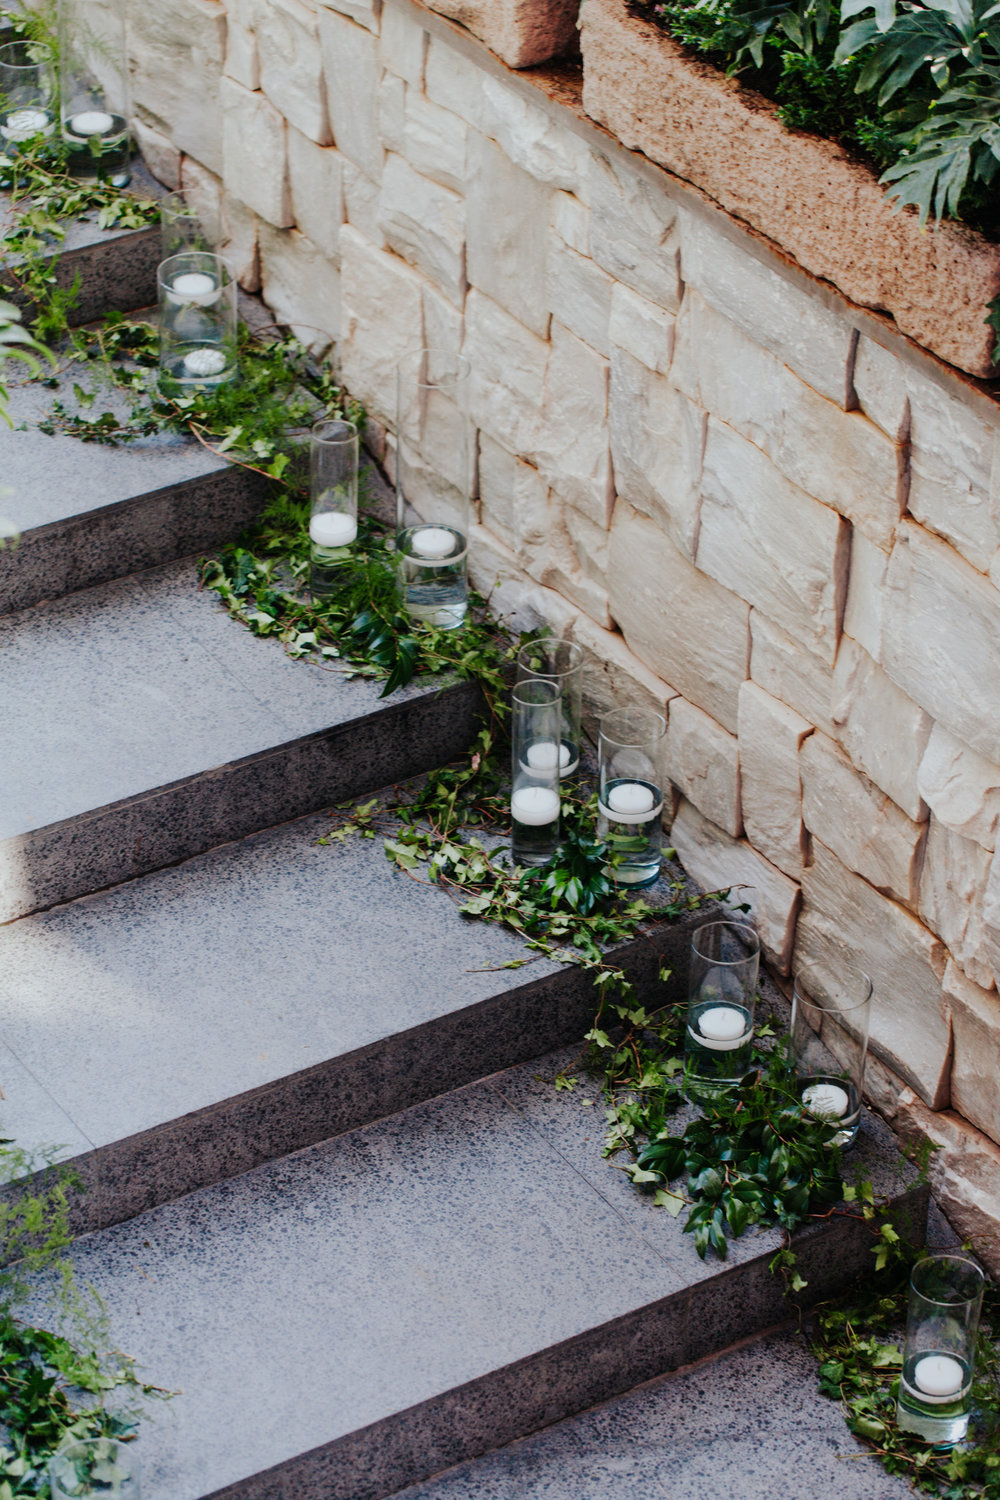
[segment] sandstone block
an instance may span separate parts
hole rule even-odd
[[[548,486],[536,468],[512,454],[485,433],[480,433],[479,480],[481,518],[484,524],[509,547],[514,555],[523,555],[525,548],[537,548],[544,545],[548,522]]]
[[[596,743],[601,715],[619,706],[639,706],[666,715],[669,704],[677,698],[675,690],[652,672],[629,650],[622,636],[615,631],[601,628],[583,614],[574,614],[567,634],[581,645],[586,655],[584,671],[584,693],[585,725]]]
[[[290,326],[301,342],[314,349],[321,350],[339,338],[341,327],[340,277],[337,269],[310,240],[296,230],[277,230],[264,222],[259,232],[261,286],[264,299],[272,310],[276,321]]]
[[[484,133],[494,139],[512,162],[540,184],[571,192],[587,201],[591,153],[584,140],[552,113],[536,104],[522,91],[493,76],[480,73],[481,105],[481,127]]]
[[[910,424],[909,396],[906,379],[906,366],[892,353],[866,335],[860,334],[857,346],[853,374],[853,385],[861,410],[891,438],[900,442],[908,440]]]
[[[1000,854],[994,851],[982,904],[983,924],[983,946],[989,958],[991,970],[995,981],[1000,989]]]
[[[828,847],[846,867],[861,876],[883,894],[909,905],[915,905],[922,857],[925,827],[911,820],[852,766],[851,762],[833,741],[818,731],[803,742],[800,757],[803,820],[810,833]]]
[[[326,82],[319,45],[319,34],[315,8],[298,0],[257,0],[255,22],[260,64],[260,87],[289,123],[319,145],[329,145],[332,139],[327,104]]]
[[[342,313],[342,341],[339,350],[344,380],[351,392],[381,421],[394,428],[396,419],[396,368],[403,355],[421,346],[423,340],[421,278],[399,258],[379,249],[347,224],[340,234]]]
[[[1000,819],[1000,767],[975,752],[937,723],[932,729],[918,771],[918,790],[937,820],[965,838],[974,840],[987,850],[995,850]]]
[[[337,148],[374,181],[381,177],[383,152],[378,129],[378,86],[380,69],[377,40],[370,31],[325,6],[318,14],[321,54],[325,75],[330,119]]]
[[[535,334],[547,337],[549,317],[546,307],[546,248],[548,212],[548,190],[512,163],[495,143],[474,132],[469,139],[469,182],[467,198],[468,281],[497,302]]]
[[[693,562],[697,542],[701,497],[700,488],[708,415],[671,387],[667,381],[619,347],[612,346],[609,412],[611,451],[617,492],[639,511],[659,523],[684,557]]]
[[[904,1080],[934,1109],[946,1106],[949,1096],[951,1035],[947,1009],[942,998],[942,982],[947,954],[941,941],[900,905],[878,894],[864,879],[848,870],[817,838],[813,840],[813,863],[802,875],[803,907],[796,934],[796,963],[813,965],[831,986],[845,972],[865,971],[874,984],[870,1045],[873,1052]]]
[[[337,256],[340,228],[344,219],[342,157],[334,148],[320,146],[290,125],[287,134],[289,181],[293,214],[297,226],[328,259],[335,260]]]
[[[844,616],[844,632],[860,645],[876,661],[880,659],[881,652],[883,591],[888,564],[888,554],[869,540],[857,526],[852,533],[849,577]]]
[[[464,337],[464,313],[429,283],[425,283],[422,289],[424,328],[424,337],[427,347],[444,350],[456,357],[461,354]]]
[[[904,525],[893,550],[887,576],[883,623],[882,665],[897,684],[949,730],[987,758],[995,756],[1000,738],[1000,613],[997,591],[944,543],[913,525]]]
[[[608,362],[558,323],[553,321],[537,449],[532,456],[558,499],[585,517],[602,532],[606,532],[611,520],[613,490],[608,431]]]
[[[162,0],[162,4],[129,6],[130,54],[135,64],[131,88],[137,108],[149,116],[148,123],[166,135],[179,150],[219,175],[223,170],[223,118],[220,106],[219,80],[224,64],[226,24],[224,8],[213,0]]]
[[[994,980],[990,960],[990,949],[984,933],[983,907],[992,856],[979,845],[958,835],[931,818],[920,886],[919,913],[927,926],[941,937],[962,970],[974,983],[986,989],[993,988]]]
[[[383,0],[316,0],[321,9],[329,9],[347,17],[377,35],[380,29]]]
[[[222,184],[218,176],[202,166],[192,158],[188,157],[181,160],[179,185],[187,203],[196,213],[206,237],[213,246],[219,246],[223,238],[222,211]]]
[[[406,104],[407,86],[403,80],[388,72],[383,72],[378,91],[378,115],[382,144],[387,150],[405,154],[406,132]]]
[[[799,753],[803,743],[812,732],[814,727],[792,709],[749,680],[739,688],[739,750],[742,810],[747,838],[772,864],[794,879],[798,879],[805,862],[805,836],[803,827]]]
[[[682,292],[676,208],[670,199],[626,165],[595,154],[591,158],[588,179],[591,208],[591,241],[594,260],[616,280],[643,296],[663,310],[677,312]]]
[[[413,15],[390,3],[383,11],[381,31],[381,60],[384,67],[411,85],[413,90],[418,92],[423,89],[425,59],[428,39],[426,32]]]
[[[539,582],[561,593],[583,610],[603,629],[611,626],[605,577],[607,568],[607,532],[570,507],[556,505],[550,495],[549,518],[542,545],[525,550],[525,566],[529,574]]]
[[[685,870],[704,892],[730,888],[730,905],[748,903],[767,959],[782,973],[789,973],[796,919],[800,897],[799,886],[771,864],[745,841],[734,839],[710,823],[687,800],[682,800],[671,829],[671,841]]]
[[[546,278],[548,310],[567,328],[586,344],[606,357],[609,353],[609,326],[613,283],[607,274],[594,265],[593,261],[569,248],[558,235],[549,233]]]
[[[459,115],[468,124],[486,134],[490,134],[485,123],[485,110],[483,94],[483,70],[475,60],[459,52],[446,40],[430,34],[425,61],[425,89],[428,100]]]
[[[380,189],[378,184],[346,157],[340,157],[342,179],[345,219],[368,240],[379,247],[384,247],[384,239],[379,220]]]
[[[849,530],[841,518],[784,478],[759,449],[730,428],[710,417],[704,458],[700,523],[696,559],[698,567],[762,611],[822,659],[832,664],[836,651],[847,581]]]
[[[222,238],[219,248],[234,270],[239,285],[244,291],[255,293],[260,291],[260,262],[258,236],[258,222],[255,214],[231,194],[223,192],[221,208]]]
[[[569,247],[584,256],[590,256],[590,210],[577,196],[564,191],[555,191],[551,200],[551,225],[554,230]]]
[[[651,669],[734,734],[737,728],[739,687],[747,675],[749,643],[749,611],[744,601],[692,566],[653,522],[622,502],[615,505],[608,568],[610,610],[630,649]]]
[[[260,0],[229,0],[226,10],[226,31],[225,74],[252,91],[260,88],[260,67],[256,33],[254,29],[256,5]]]
[[[734,838],[738,838],[743,828],[740,795],[740,766],[738,740],[707,714],[679,696],[671,701],[667,740],[667,764],[669,780],[710,822]]]
[[[398,148],[416,171],[448,188],[464,192],[467,174],[468,126],[459,116],[434,104],[411,88],[407,89],[402,136]]]
[[[466,341],[463,351],[471,363],[472,413],[476,425],[513,453],[529,457],[538,452],[540,444],[540,422],[549,347],[501,307],[473,287],[466,301]]]
[[[1000,1274],[1000,1147],[953,1112],[933,1113],[908,1091],[901,1098],[895,1125],[903,1139],[916,1145],[928,1140],[939,1148],[930,1154],[929,1164],[931,1188],[935,1198],[962,1239],[970,1241],[974,1252],[994,1277]]]
[[[559,636],[567,636],[573,619],[585,618],[559,594],[528,578],[511,551],[483,524],[474,523],[470,528],[470,575],[476,588],[490,598],[491,608],[515,630],[530,630],[548,624]]]
[[[927,809],[918,787],[918,769],[933,726],[928,714],[908,697],[855,641],[843,637],[833,675],[832,717],[837,730],[836,736],[855,765],[917,823],[926,819]]]
[[[995,990],[986,990],[971,982],[951,960],[945,969],[944,994],[951,1011],[954,1045],[951,1081],[951,1097],[953,1108],[966,1119],[983,1131],[995,1142],[1000,1142],[1000,1092],[997,1088],[997,1079],[1000,1075],[1000,999]]]
[[[528,67],[556,56],[572,41],[576,24],[577,0],[429,0],[429,7],[466,27],[512,68]]]
[[[750,674],[753,681],[831,737],[835,737],[836,731],[830,715],[833,690],[832,672],[830,668],[784,632],[757,609],[751,612],[752,653]]]
[[[379,223],[387,245],[423,273],[460,307],[464,299],[465,287],[465,237],[464,204],[458,195],[416,172],[404,158],[391,153],[386,160],[379,203]]]
[[[284,118],[262,93],[252,93],[231,79],[223,78],[218,82],[223,112],[223,139],[224,177],[227,189],[273,227],[289,227],[293,222],[287,163]]]
[[[672,315],[632,290],[617,283],[612,283],[610,315],[610,340],[612,344],[654,372],[665,374],[669,371],[674,347],[675,320]]]
[[[138,115],[133,118],[133,127],[137,144],[144,161],[152,175],[168,189],[175,192],[180,186],[181,153],[168,137],[146,124]]]

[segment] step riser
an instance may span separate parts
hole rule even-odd
[[[10,613],[155,566],[216,548],[233,538],[255,521],[268,495],[268,480],[243,469],[233,467],[84,514],[76,521],[61,521],[34,529],[23,536],[15,549],[0,553],[0,614]]]
[[[99,810],[0,843],[0,922],[6,922],[146,874],[247,835],[426,772],[461,755],[475,736],[482,701],[478,686],[466,683],[386,707],[371,715],[302,738]]]
[[[269,1471],[211,1493],[206,1500],[381,1500],[407,1486],[528,1434],[784,1322],[792,1310],[781,1294],[781,1279],[769,1270],[770,1253],[749,1261],[729,1272],[498,1371]],[[863,1221],[842,1219],[807,1232],[796,1243],[800,1271],[807,1280],[809,1303],[836,1295],[871,1265],[872,1231]],[[927,1186],[917,1186],[896,1200],[889,1216],[898,1232],[912,1243],[923,1243],[929,1194]]]
[[[51,258],[56,264],[56,283],[61,289],[68,290],[79,275],[78,297],[69,314],[69,321],[74,327],[92,322],[115,310],[129,311],[154,305],[157,300],[157,268],[161,258],[161,234],[158,227],[139,230],[80,247],[57,250]],[[23,308],[28,308],[28,301],[14,290],[8,299]],[[0,266],[0,279],[7,279]],[[15,266],[10,274],[17,275]]]

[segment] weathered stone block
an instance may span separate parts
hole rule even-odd
[[[664,310],[677,312],[682,294],[676,207],[669,198],[628,167],[596,154],[591,157],[588,177],[591,212],[591,243],[594,260],[611,276]]]
[[[379,34],[383,4],[383,0],[316,0],[321,9],[329,9],[347,17],[375,34]]]
[[[800,758],[803,821],[812,835],[826,845],[848,869],[853,870],[884,895],[915,906],[926,827],[911,820],[852,766],[850,761],[834,742],[818,731],[803,742]]]
[[[749,643],[749,610],[744,601],[692,566],[654,523],[620,500],[614,511],[608,569],[609,607],[631,650],[655,672],[734,734],[737,728],[739,687],[747,675]]]
[[[842,640],[833,675],[832,718],[837,730],[836,736],[854,763],[912,819],[919,822],[927,818],[927,810],[918,788],[918,768],[933,725],[927,713],[911,700],[856,642],[845,636]]]
[[[130,53],[135,65],[132,83],[133,97],[140,112],[148,112],[148,123],[169,137],[178,149],[219,175],[223,170],[223,122],[218,85],[224,64],[226,24],[224,7],[213,0],[164,0],[156,4],[129,6]]]
[[[666,380],[620,348],[612,346],[609,412],[611,451],[617,492],[638,510],[658,522],[684,557],[693,562],[698,532],[701,498],[701,479],[708,415],[672,388]]]
[[[752,651],[750,675],[755,682],[831,737],[835,737],[836,731],[830,715],[833,690],[832,672],[830,668],[784,632],[757,609],[751,612]]]
[[[610,277],[594,265],[593,261],[569,248],[557,234],[550,233],[548,241],[547,273],[546,280],[548,310],[567,328],[586,344],[606,357],[609,353],[609,326],[613,283]]]
[[[551,188],[572,192],[586,201],[590,151],[585,142],[550,111],[533,102],[523,90],[513,87],[494,76],[480,73],[481,103],[481,127],[484,133],[493,138],[513,163],[538,182]],[[440,104],[448,101],[438,98]]]
[[[406,127],[406,104],[407,86],[403,80],[388,72],[383,72],[378,91],[378,111],[380,131],[383,146],[387,150],[405,154]]]
[[[794,879],[798,879],[805,862],[805,836],[803,827],[799,751],[814,727],[792,709],[749,680],[739,688],[739,749],[742,811],[748,840],[773,864]]]
[[[551,200],[551,225],[554,230],[571,249],[584,256],[590,256],[590,210],[577,196],[564,191],[554,191]]]
[[[421,271],[459,307],[465,299],[465,218],[463,201],[458,195],[416,172],[404,158],[391,153],[386,160],[379,202],[379,223],[387,245]]]
[[[222,214],[222,184],[218,176],[189,157],[182,159],[179,186],[187,203],[195,213],[209,242],[214,246],[219,246],[223,237]]]
[[[525,565],[530,575],[549,588],[556,589],[583,610],[602,628],[611,628],[605,579],[607,564],[607,532],[570,507],[556,505],[550,501],[549,518],[543,543],[525,554]]]
[[[339,232],[344,219],[342,157],[334,148],[320,146],[290,125],[287,134],[289,176],[292,210],[296,225],[328,259],[335,260],[339,253]]]
[[[229,0],[226,10],[226,33],[225,74],[252,91],[260,88],[260,65],[256,34],[254,29],[255,9],[260,0]]]
[[[380,69],[377,39],[366,28],[325,7],[319,11],[319,29],[322,59],[325,73],[330,120],[338,149],[373,180],[380,179],[383,161],[383,152],[378,127],[378,86]]]
[[[288,177],[284,118],[262,93],[252,93],[231,79],[222,78],[218,84],[223,110],[223,140],[224,178],[228,190],[271,225],[278,228],[291,226],[293,218]]]
[[[951,1035],[947,1010],[942,997],[942,982],[947,955],[943,944],[903,907],[877,893],[864,879],[848,870],[817,838],[813,840],[813,864],[802,875],[803,907],[796,933],[796,962],[815,965],[826,982],[833,986],[846,973],[867,972],[874,986],[871,1032],[871,1049],[933,1108],[944,1108],[949,1098]]]
[[[971,982],[954,962],[950,960],[945,971],[944,994],[951,1011],[954,1045],[951,1081],[951,1098],[954,1109],[996,1142],[1000,1142],[1000,1090],[996,1087],[1000,1073],[1000,998],[994,989],[986,990]]]
[[[674,346],[675,319],[671,314],[625,286],[612,282],[609,333],[611,343],[652,371],[663,374],[669,372]]]
[[[548,624],[559,636],[567,636],[573,619],[584,619],[562,596],[527,577],[513,553],[482,524],[473,523],[469,531],[470,553],[470,575],[476,588],[490,599],[492,609],[516,630],[530,630]]]
[[[457,191],[464,191],[467,175],[468,126],[459,116],[434,104],[412,89],[408,89],[406,96],[402,136],[398,148],[417,172]]]
[[[712,824],[737,839],[743,829],[740,796],[740,766],[738,740],[707,714],[679,696],[671,701],[667,740],[667,765],[670,781]]]
[[[427,282],[422,290],[424,325],[424,338],[426,346],[447,352],[456,358],[461,354],[464,337],[464,313]]]
[[[685,870],[705,892],[730,888],[732,905],[746,902],[751,908],[751,918],[757,929],[765,956],[782,973],[789,973],[796,917],[800,898],[799,886],[771,864],[745,841],[735,840],[709,822],[687,800],[682,800],[672,826],[671,841]]]
[[[579,0],[428,0],[429,7],[466,27],[512,68],[528,67],[556,56],[567,47],[574,34]]]
[[[466,301],[466,341],[463,353],[471,360],[472,414],[477,426],[513,453],[528,457],[538,452],[540,444],[540,422],[549,347],[496,303],[473,288]]]
[[[257,0],[255,22],[260,64],[260,86],[271,101],[291,125],[321,146],[332,141],[327,103],[326,83],[319,43],[319,33],[315,9],[299,0]]]
[[[428,39],[426,32],[413,15],[390,3],[383,11],[381,31],[381,60],[384,67],[407,82],[417,92],[422,91],[424,80],[424,68]]]
[[[133,128],[137,144],[146,165],[154,177],[168,189],[175,191],[180,187],[181,153],[166,135],[148,125],[137,114],[133,120]]]
[[[601,716],[616,707],[634,705],[667,715],[667,705],[678,698],[675,690],[652,672],[630,651],[619,633],[599,627],[585,615],[575,614],[567,632],[570,637],[581,645],[586,654],[584,673],[584,717],[588,731],[596,743]]]
[[[347,224],[340,233],[342,314],[342,340],[339,351],[344,379],[349,389],[379,420],[394,428],[396,419],[396,369],[401,357],[423,343],[421,277],[396,256],[380,250]]]
[[[909,395],[906,380],[906,366],[896,356],[866,335],[860,334],[857,346],[853,374],[853,385],[861,410],[892,439],[902,442],[908,438],[910,425]]]
[[[838,515],[786,480],[760,451],[731,428],[710,418],[704,458],[700,523],[696,559],[698,567],[761,610],[823,660],[832,663],[836,652],[847,582],[849,529]]]
[[[481,517],[484,524],[516,554],[521,555],[525,547],[536,548],[544,544],[548,522],[548,485],[535,467],[516,457],[486,434],[481,432],[479,451],[479,480]]]
[[[605,533],[609,525],[614,501],[608,431],[608,362],[558,323],[553,321],[537,450],[524,456],[533,457],[556,497]]]
[[[843,624],[844,632],[860,645],[876,661],[880,659],[881,653],[883,592],[889,558],[887,553],[872,543],[857,526],[852,532],[849,577]]]
[[[341,166],[345,219],[368,240],[380,248],[384,247],[384,239],[379,221],[379,203],[380,191],[378,183],[370,177],[346,157],[341,157]]]
[[[336,267],[324,257],[320,249],[297,230],[277,230],[264,222],[259,231],[261,286],[264,299],[273,312],[276,321],[289,325],[302,343],[318,351],[340,337],[341,325],[340,277]]]
[[[1000,821],[1000,767],[975,752],[940,725],[934,725],[918,769],[918,790],[938,821],[964,837],[991,851],[996,847],[998,825]]]
[[[471,285],[484,292],[533,332],[544,338],[548,332],[549,316],[546,306],[546,247],[548,214],[548,190],[511,162],[497,145],[473,131],[468,143],[469,184],[467,197],[468,277]]]
[[[1000,1276],[1000,1147],[953,1112],[932,1113],[908,1090],[900,1099],[895,1125],[903,1140],[915,1145],[927,1140],[939,1148],[930,1154],[929,1167],[931,1188],[934,1196],[961,1237],[970,1241],[976,1255],[994,1276]]]
[[[984,988],[991,988],[994,982],[989,950],[983,927],[983,905],[992,856],[978,844],[964,838],[931,818],[920,886],[919,914],[929,928],[939,935],[967,977]]]
[[[222,237],[219,249],[233,268],[239,285],[245,292],[256,293],[260,291],[260,262],[258,236],[258,221],[256,215],[231,194],[224,191],[221,206]]]

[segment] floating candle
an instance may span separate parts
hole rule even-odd
[[[358,529],[357,522],[353,515],[344,512],[326,511],[313,514],[310,521],[309,532],[312,542],[320,547],[333,548],[347,546],[355,540]]]
[[[542,740],[534,743],[527,748],[526,761],[529,768],[541,771],[551,771],[555,769],[557,757],[557,747],[554,741]],[[570,751],[568,746],[563,743],[558,746],[558,762],[560,771],[568,767],[570,760]]]
[[[217,302],[221,293],[221,287],[217,279],[210,274],[199,272],[189,272],[177,275],[171,282],[168,295],[171,302],[176,305],[193,304],[207,306]]]
[[[633,815],[649,812],[653,809],[656,801],[653,791],[647,786],[638,782],[621,782],[610,789],[607,794],[607,805],[612,812]]]
[[[847,1113],[850,1103],[849,1094],[842,1087],[829,1083],[817,1083],[804,1088],[801,1096],[803,1105],[814,1116],[825,1118],[841,1118]]]
[[[737,1008],[728,1006],[714,1006],[702,1012],[698,1018],[698,1026],[702,1037],[718,1043],[726,1043],[737,1044],[745,1035],[747,1028],[745,1014]]]
[[[919,1359],[913,1369],[913,1380],[918,1389],[927,1396],[939,1400],[956,1395],[961,1391],[966,1379],[965,1370],[959,1361],[951,1356],[940,1354],[929,1354]]]
[[[184,369],[187,374],[202,377],[211,377],[222,373],[226,367],[227,361],[226,355],[220,349],[208,348],[194,350],[184,356],[183,363]]]
[[[559,794],[553,788],[528,786],[516,789],[511,796],[511,811],[514,818],[523,824],[530,826],[542,826],[555,822],[560,814]]]
[[[409,548],[412,555],[436,560],[444,558],[455,549],[455,538],[452,532],[442,527],[426,526],[414,531],[409,540]]]
[[[0,133],[5,139],[15,142],[25,141],[38,134],[47,133],[51,129],[52,121],[47,111],[41,108],[23,107],[9,113],[0,127]]]
[[[114,128],[114,118],[110,113],[94,110],[81,112],[67,119],[67,128],[74,134],[80,136],[89,136],[107,134]]]

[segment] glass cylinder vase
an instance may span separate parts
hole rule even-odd
[[[790,1053],[803,1106],[810,1114],[837,1127],[830,1143],[845,1148],[857,1138],[861,1116],[873,986],[866,973],[844,974],[834,984],[808,966],[796,973],[789,1038]]]
[[[130,1447],[114,1439],[103,1437],[66,1443],[50,1458],[47,1472],[53,1500],[91,1500],[95,1497],[116,1497],[120,1500],[140,1500],[138,1459]]]
[[[689,1001],[685,1037],[686,1064],[694,1077],[711,1086],[727,1086],[737,1083],[750,1069],[759,966],[760,942],[755,930],[747,924],[729,920],[706,923],[692,934],[689,979]]]
[[[558,688],[551,681],[532,680],[516,684],[512,694],[512,780],[511,803],[512,830],[511,853],[518,865],[537,866],[551,858],[558,846],[560,829],[560,777],[557,756],[536,754],[539,746],[554,747],[558,742],[561,726],[561,706]]]
[[[160,373],[184,388],[215,387],[235,378],[237,371],[237,283],[231,268],[222,257],[209,253],[193,251],[175,255],[160,263],[158,271],[160,334]]]
[[[341,419],[326,419],[312,426],[310,442],[311,505],[310,526],[310,589],[314,598],[332,595],[342,584],[353,556],[352,546],[357,537],[359,436],[355,424]]]
[[[577,643],[547,638],[542,638],[522,646],[518,653],[517,674],[519,681],[540,680],[554,682],[560,693],[562,720],[560,737],[549,746],[535,746],[535,756],[558,757],[560,774],[563,780],[575,775],[579,768],[582,731],[582,697],[584,653]]]
[[[210,240],[197,209],[189,203],[180,191],[167,193],[159,202],[161,229],[161,259],[165,260],[177,254],[192,251],[213,253],[216,245]]]
[[[57,89],[54,60],[50,49],[40,44],[21,39],[8,42],[0,47],[0,147],[7,156],[16,156],[29,142],[52,135],[55,129],[55,102]]]
[[[950,1446],[964,1438],[968,1430],[979,1318],[985,1283],[982,1271],[972,1260],[957,1254],[944,1253],[925,1256],[912,1270],[902,1370],[897,1401],[897,1418],[900,1428],[938,1446]]]
[[[666,719],[655,711],[626,706],[605,714],[600,721],[599,744],[599,776],[597,834],[616,858],[605,871],[618,884],[635,890],[653,884],[660,874],[663,803],[663,749],[666,730]]]
[[[467,540],[475,464],[474,431],[468,414],[470,361],[441,349],[423,348],[401,361],[397,369],[396,482],[396,543],[401,593],[406,611],[415,619],[446,629],[461,626],[466,616],[468,587]]]
[[[116,186],[125,186],[130,179],[129,74],[125,0],[58,0],[58,24],[61,126],[71,173],[82,178],[107,180]]]

